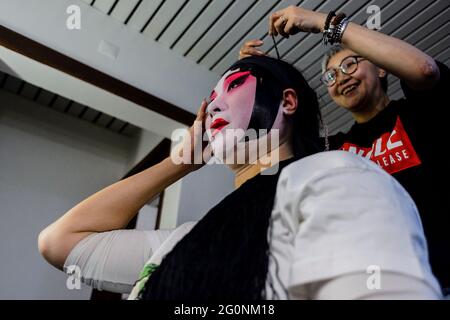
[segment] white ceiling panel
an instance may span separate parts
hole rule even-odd
[[[119,1],[111,13],[111,16],[116,19],[124,23],[127,19],[133,10],[136,6],[138,4],[139,0],[127,0],[125,1]]]
[[[220,16],[230,8],[235,1],[233,0],[224,0],[220,1],[214,0],[202,13],[195,22],[193,22],[183,36],[176,44],[171,46],[172,49],[184,56],[197,42],[200,39],[207,33],[210,28]]]
[[[175,23],[170,24],[164,31],[164,33],[159,37],[158,41],[167,47],[171,47],[179,38],[183,36],[185,30],[196,20],[206,7],[213,2],[210,0],[196,0],[187,2],[185,6],[181,12]]]
[[[159,9],[153,16],[152,18],[146,26],[143,32],[144,34],[154,40],[157,40],[159,36],[165,29],[165,28],[175,20],[188,1],[186,0],[170,0],[165,2],[157,9]]]
[[[110,14],[111,9],[112,9],[115,4],[116,0],[96,0],[93,5],[95,8],[106,13]],[[129,0],[125,0],[127,1]]]
[[[256,24],[249,30],[240,34],[240,38],[234,44],[224,51],[222,55],[217,57],[215,62],[209,69],[221,75],[231,64],[235,62],[238,56],[239,50],[243,43],[247,40],[253,39],[257,39],[266,40],[268,27],[268,15],[262,15],[256,22]],[[281,0],[283,1],[277,1],[277,5],[273,8],[272,12],[278,11],[291,5],[297,5],[303,1],[296,0]],[[267,51],[272,43],[270,37],[269,39],[262,48],[262,50]]]
[[[235,32],[235,30],[247,30],[251,29],[259,18],[266,16],[272,12],[274,7],[279,1],[273,0],[267,0],[265,1],[259,1],[255,3],[251,10],[246,10],[246,13],[240,19],[236,20],[236,23],[231,25],[230,29],[225,32],[223,37],[217,38],[216,42],[206,54],[200,62],[201,64],[211,68],[214,64],[219,56],[230,47],[234,47],[235,44],[242,42],[242,34],[239,32]]]
[[[206,54],[225,36],[232,30],[236,22],[241,20],[249,10],[253,9],[257,2],[257,0],[249,0],[245,1],[235,1],[232,6],[221,15],[212,27],[208,29],[206,34],[196,42],[194,46],[189,49],[185,54],[186,57],[198,63],[200,63],[205,54]]]
[[[139,1],[130,13],[130,16],[126,19],[124,23],[141,32],[153,15],[156,15],[156,13],[160,7],[164,2],[164,0],[142,0],[144,1]],[[124,1],[128,0],[121,0]]]

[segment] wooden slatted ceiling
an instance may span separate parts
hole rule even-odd
[[[252,0],[83,0],[88,4],[189,59],[220,75],[236,60],[240,46],[247,39],[261,39],[265,41],[264,50],[274,55],[274,48],[271,38],[267,35],[268,14],[294,4],[305,8],[325,12],[332,10],[339,10],[347,13],[355,23],[364,24],[369,16],[366,10],[369,5],[378,5],[382,10],[382,27],[380,31],[405,40],[423,50],[435,58],[449,65],[450,53],[449,25],[450,13],[450,1],[446,0],[268,0],[261,1]],[[287,40],[278,38],[278,47],[282,58],[292,63],[301,70],[312,86],[318,93],[324,118],[332,133],[349,128],[353,121],[349,113],[337,107],[327,94],[327,90],[320,82],[320,62],[325,50],[318,35],[299,34]],[[402,93],[398,79],[389,76],[390,85],[389,94],[394,99],[402,98]]]
[[[35,86],[20,79],[0,71],[0,89],[10,92],[27,99],[60,112],[73,116],[114,132],[120,134],[127,136],[132,136],[136,134],[139,129],[137,127],[118,119],[102,113],[87,106],[82,105],[78,103],[41,88]]]

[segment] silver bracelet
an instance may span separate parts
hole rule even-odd
[[[335,42],[340,44],[342,41],[343,35],[350,21],[349,22],[349,18],[345,18],[340,24],[338,30],[338,34]]]
[[[341,43],[343,35],[350,21],[348,17],[346,17],[337,25],[330,25],[328,29],[323,31],[324,34],[323,39],[323,44],[326,45],[331,44],[329,45],[334,45],[338,43]]]
[[[335,37],[337,32],[338,32],[339,25],[330,25],[330,26],[326,31],[325,38],[324,36],[325,44],[326,45],[330,44],[333,45],[334,43],[333,38]]]

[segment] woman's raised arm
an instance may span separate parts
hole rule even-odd
[[[371,61],[372,63],[403,80],[412,88],[418,90],[425,90],[434,86],[440,78],[439,69],[433,59],[428,55],[417,48],[404,41],[361,26],[355,23],[349,23],[349,24],[343,35],[342,44],[345,48],[349,49]],[[269,34],[275,35],[280,34],[285,37],[301,32],[319,33],[323,31],[325,24],[327,14],[313,11],[294,6],[290,6],[271,15],[269,19]]]

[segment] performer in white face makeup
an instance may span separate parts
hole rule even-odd
[[[279,171],[271,176],[254,172],[235,190],[207,212],[198,223],[183,224],[174,230],[142,231],[123,231],[130,218],[157,193],[193,170],[193,165],[174,165],[170,158],[145,171],[105,189],[71,210],[41,234],[39,247],[45,257],[60,268],[78,265],[82,271],[81,280],[106,289],[129,293],[132,299],[192,301],[215,301],[277,299],[430,299],[439,297],[439,288],[430,270],[425,241],[416,209],[410,197],[395,180],[370,161],[343,151],[320,153],[319,136],[319,110],[317,98],[299,71],[287,63],[269,58],[255,57],[241,60],[231,67],[213,91],[204,126],[210,130],[213,143],[223,129],[278,129],[284,132],[277,147],[280,151]],[[368,286],[368,270],[382,269],[382,285],[377,291]],[[197,119],[203,120],[204,103]],[[144,255],[148,263],[141,261]]]
[[[248,59],[239,62],[234,65],[224,74],[211,94],[210,102],[206,110],[207,115],[205,125],[214,154],[223,160],[235,171],[239,165],[246,163],[253,163],[270,153],[270,163],[277,162],[278,152],[272,152],[280,146],[292,143],[292,132],[293,124],[292,119],[298,106],[292,107],[288,102],[293,98],[297,100],[297,93],[294,89],[287,86],[288,81],[281,66],[287,67],[284,62],[279,61],[278,65],[262,60]],[[305,104],[314,105],[311,101],[315,100],[311,90],[304,81],[299,85],[310,90],[303,90]],[[236,154],[246,152],[245,162],[238,162],[239,158]],[[315,112],[316,123],[319,117],[318,111]],[[316,140],[316,152],[320,149]],[[255,143],[243,143],[243,141]]]
[[[233,136],[240,133],[237,139],[242,138],[243,131],[248,129],[255,102],[257,79],[248,71],[240,71],[239,69],[227,72],[221,79],[213,91],[210,98],[210,103],[207,109],[208,116],[205,122],[209,139],[212,145],[213,150],[216,155],[222,146],[226,150],[234,146]],[[230,140],[226,142],[227,136]]]
[[[207,109],[207,113],[211,116],[206,119],[206,127],[210,128],[209,135],[211,142],[220,130],[235,128],[233,129],[243,128],[247,129],[249,126],[255,100],[257,80],[249,71],[242,71],[238,70],[228,71],[218,83],[211,95],[210,100],[211,101]]]
[[[253,162],[271,151],[271,145],[276,148],[279,144],[279,129],[283,127],[281,123],[283,114],[281,104],[278,110],[268,107],[267,101],[257,101],[257,88],[262,86],[250,70],[244,71],[237,69],[226,72],[213,91],[210,98],[210,103],[207,108],[207,117],[205,123],[209,140],[214,154],[233,168],[238,164]],[[243,142],[258,139],[265,139],[265,141],[258,140],[260,147],[264,141],[265,150],[260,150],[262,154],[257,154],[258,148],[250,148],[250,144]],[[240,163],[238,153],[247,152],[247,156],[241,157]],[[283,139],[286,139],[286,132],[282,129]],[[274,140],[272,133],[277,134]],[[264,112],[260,112],[260,108],[264,108]],[[270,140],[267,134],[270,130]]]

